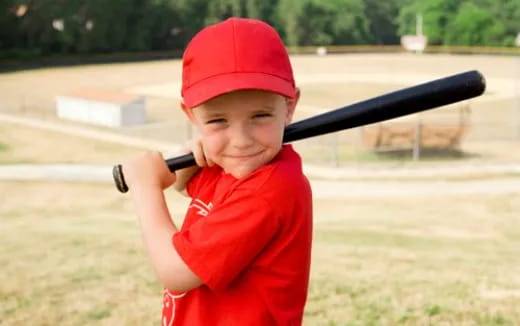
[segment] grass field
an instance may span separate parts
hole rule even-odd
[[[375,195],[371,198],[320,199],[315,201],[315,226],[311,283],[304,324],[309,326],[450,325],[520,325],[520,219],[520,197],[519,193],[498,195],[386,198]],[[119,195],[111,185],[79,183],[0,181],[0,325],[158,325],[162,301],[161,290],[146,259],[137,223],[127,196]],[[356,130],[316,138],[295,144],[307,163],[330,165],[336,155],[343,165],[430,166],[520,162],[517,139],[513,137],[516,117],[513,94],[514,81],[520,74],[520,63],[516,57],[380,54],[319,56],[295,56],[293,62],[303,93],[297,119],[406,86],[400,79],[421,75],[431,79],[471,69],[480,69],[490,80],[490,94],[471,102],[471,131],[463,141],[460,155],[432,156],[418,162],[410,162],[409,157],[382,157],[359,147]],[[167,61],[46,69],[0,74],[0,112],[38,119],[57,121],[54,111],[54,96],[75,87],[99,87],[121,89],[167,85],[180,76],[180,61]],[[0,163],[117,163],[140,149],[0,122]],[[139,127],[112,129],[91,126],[97,130],[182,143],[187,134],[185,121],[177,108],[175,96],[148,96],[150,123]],[[188,203],[186,198],[168,192],[170,210],[179,225]],[[427,119],[458,122],[457,110],[440,109],[424,115]],[[363,79],[364,74],[372,76],[373,82],[347,80],[353,76]],[[501,89],[511,97],[500,95]]]
[[[330,200],[316,200],[315,205],[315,228],[311,283],[304,325],[518,325],[520,321],[520,242],[520,195],[500,195],[475,198],[455,197],[387,199],[383,198]],[[127,198],[115,192],[112,186],[75,183],[1,182],[0,187],[0,213],[2,225],[0,229],[0,325],[158,325],[161,305],[161,290],[146,259],[136,221]],[[169,192],[169,206],[178,223],[187,205],[186,199]]]
[[[4,123],[0,121],[0,164],[27,163],[109,163],[119,162],[123,158],[128,157],[143,150],[126,146],[122,146],[101,141],[97,141],[63,134],[58,132],[52,132]]]

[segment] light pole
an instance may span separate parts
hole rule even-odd
[[[422,124],[421,117],[420,113],[417,113],[417,117],[415,129],[415,138],[413,144],[413,153],[412,153],[414,162],[420,159],[422,131]],[[423,38],[423,22],[421,13],[417,13],[416,18],[416,38]],[[425,45],[424,43],[423,47],[419,47],[415,54],[422,54],[424,49]]]
[[[516,117],[514,118],[515,124],[515,128],[516,138],[520,140],[520,57],[519,55],[517,71],[515,99],[514,104],[515,102],[515,107],[514,109]],[[520,33],[519,31],[515,40],[515,45],[520,48]]]

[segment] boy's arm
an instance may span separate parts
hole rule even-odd
[[[176,180],[174,184],[173,183],[173,188],[177,191],[187,196],[187,190],[186,192],[187,185],[190,179],[199,171],[200,167],[198,166],[193,166],[186,168],[182,169],[175,172],[176,178]]]
[[[157,152],[149,152],[141,155],[127,162],[123,166],[124,173],[139,220],[145,244],[149,258],[162,285],[169,290],[176,292],[183,292],[199,286],[203,283],[188,267],[177,253],[172,243],[172,237],[178,230],[170,216],[164,195],[163,190],[175,182],[175,176],[168,169],[161,154]]]

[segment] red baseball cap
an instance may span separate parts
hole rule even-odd
[[[236,18],[230,18],[222,22],[204,28],[190,41],[183,55],[182,87],[181,92],[185,105],[191,109],[219,95],[238,90],[253,89],[270,91],[291,98],[296,96],[295,84],[291,65],[286,48],[276,30],[266,23],[256,19]]]

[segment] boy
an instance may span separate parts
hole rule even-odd
[[[299,96],[299,91],[295,86],[291,65],[283,43],[274,29],[265,23],[254,19],[231,18],[225,21],[205,28],[192,39],[183,56],[182,109],[199,132],[200,138],[192,148],[198,167],[170,173],[160,153],[145,153],[125,163],[123,170],[141,226],[149,257],[164,288],[162,325],[300,325],[307,294],[309,276],[312,228],[312,197],[308,181],[303,174],[300,157],[289,145],[282,145],[284,127],[291,121]],[[162,190],[172,185],[178,190],[185,191],[192,198],[182,228],[178,229],[170,217]]]

